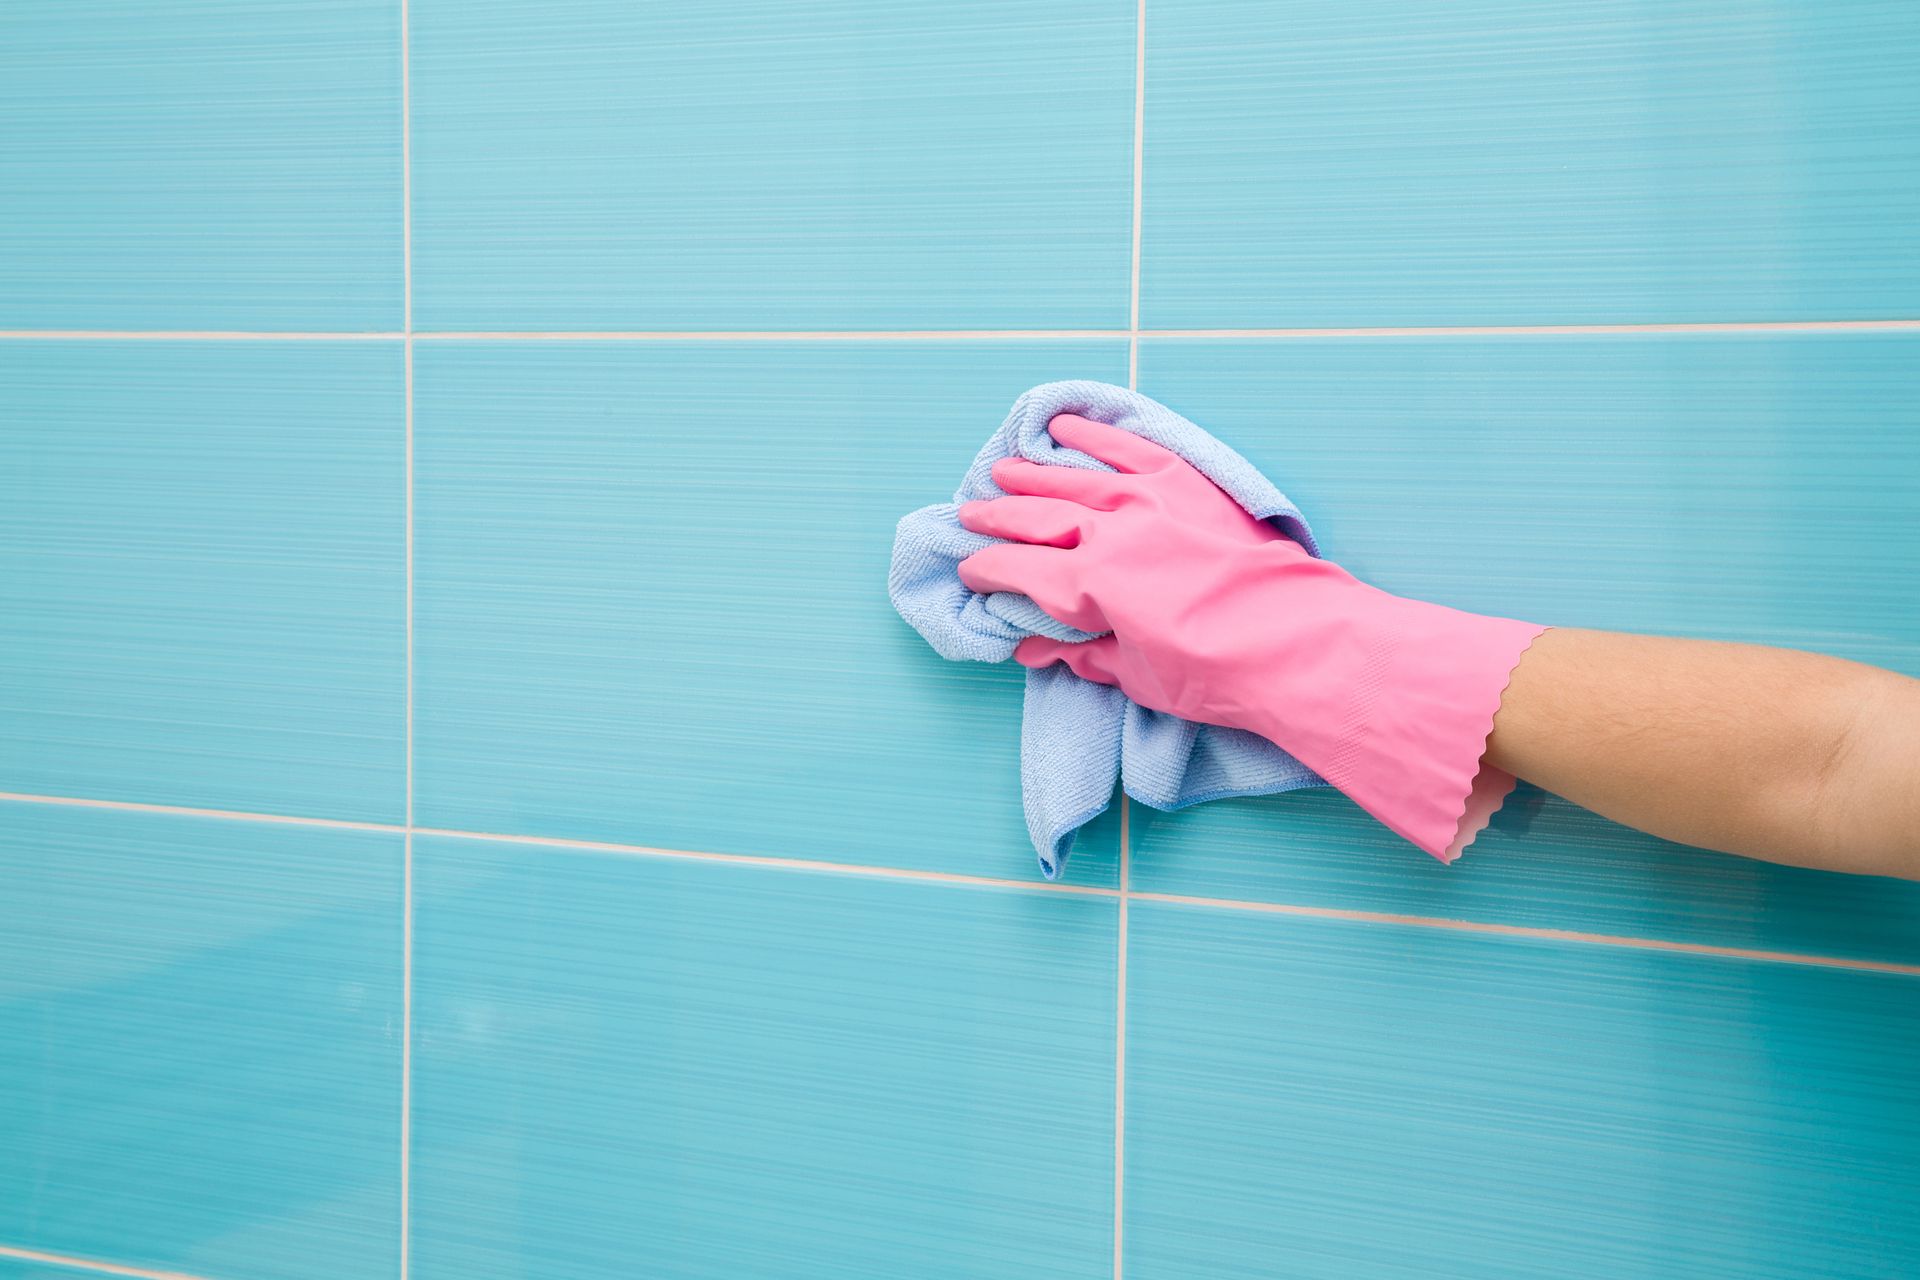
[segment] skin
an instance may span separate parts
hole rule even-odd
[[[1683,843],[1790,865],[1920,879],[1920,680],[1828,656],[1749,645],[1556,628],[1538,637],[1511,677],[1487,747],[1486,761],[1616,821]]]

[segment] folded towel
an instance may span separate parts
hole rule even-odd
[[[899,521],[888,586],[894,607],[944,658],[996,662],[1008,660],[1020,640],[1033,633],[1076,642],[1093,636],[1055,621],[1023,594],[974,594],[957,577],[958,562],[995,541],[960,526],[957,507],[965,502],[1006,496],[990,477],[993,462],[1012,455],[1047,464],[1107,470],[1106,464],[1055,443],[1046,428],[1053,417],[1068,412],[1117,426],[1166,447],[1196,467],[1253,515],[1270,521],[1316,556],[1320,552],[1299,510],[1245,459],[1186,419],[1145,396],[1091,380],[1046,383],[1023,394],[972,463],[952,502],[922,508]],[[1048,880],[1062,874],[1077,830],[1107,809],[1117,775],[1127,795],[1156,809],[1173,810],[1217,798],[1270,794],[1326,783],[1267,739],[1243,731],[1195,723],[1136,705],[1117,688],[1092,683],[1057,665],[1027,673],[1022,728],[1022,789],[1028,828]]]

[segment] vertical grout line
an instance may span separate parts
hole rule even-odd
[[[1112,1280],[1122,1280],[1124,1263],[1126,1040],[1128,990],[1129,910],[1131,841],[1129,800],[1123,789],[1120,798],[1119,870],[1115,1022],[1113,1261]],[[1146,0],[1137,0],[1136,17],[1135,100],[1134,106],[1128,356],[1128,389],[1139,390],[1138,374],[1146,67]]]
[[[1138,348],[1140,327],[1140,279],[1141,271],[1146,47],[1145,40],[1146,18],[1146,0],[1138,0],[1136,11],[1135,97],[1133,127],[1129,334],[1129,389],[1138,390]]]
[[[414,654],[414,332],[411,231],[411,150],[410,15],[407,0],[400,0],[403,233],[403,296],[405,529],[405,655],[404,836],[403,938],[399,1208],[399,1278],[408,1280],[410,1264],[411,1054],[413,981],[414,870],[413,865],[414,788],[413,784]]]
[[[1120,894],[1118,899],[1114,1129],[1113,1280],[1121,1280],[1123,1265],[1124,1209],[1125,1106],[1126,1028],[1127,1020],[1127,959],[1129,943],[1130,805],[1123,790],[1120,800]]]

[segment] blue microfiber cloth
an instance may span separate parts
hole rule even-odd
[[[1046,464],[1110,470],[1104,463],[1054,442],[1046,427],[1053,417],[1067,412],[1119,427],[1168,448],[1200,470],[1256,517],[1267,519],[1317,557],[1319,550],[1301,512],[1244,458],[1172,410],[1136,392],[1094,381],[1063,381],[1040,385],[1024,393],[975,459],[951,502],[924,507],[899,521],[888,587],[894,607],[944,658],[1005,662],[1020,640],[1033,633],[1076,642],[1093,636],[1050,618],[1027,596],[1010,593],[976,594],[959,582],[958,562],[997,540],[962,529],[956,512],[963,502],[1006,496],[989,474],[994,461],[1015,455]],[[1220,797],[1273,794],[1325,782],[1267,739],[1247,732],[1188,721],[1134,704],[1119,689],[1089,682],[1060,664],[1027,673],[1022,730],[1022,789],[1028,827],[1047,879],[1061,875],[1078,829],[1107,809],[1117,774],[1129,797],[1158,809],[1173,810]]]

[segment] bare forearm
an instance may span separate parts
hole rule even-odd
[[[1512,675],[1487,750],[1490,763],[1617,821],[1680,842],[1794,865],[1920,878],[1920,681],[1859,664],[1803,652],[1755,646],[1555,628],[1540,636]]]

